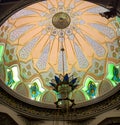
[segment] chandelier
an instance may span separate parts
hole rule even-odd
[[[58,97],[58,100],[54,103],[56,104],[56,108],[60,108],[65,110],[69,110],[68,109],[73,107],[74,104],[75,106],[74,99],[70,99],[70,93],[78,86],[76,82],[77,80],[77,78],[74,78],[72,74],[69,78],[69,75],[64,73],[64,51],[63,44],[61,50],[62,54],[62,62],[63,68],[62,66],[63,70],[63,74],[58,75],[60,76],[55,76],[53,80],[51,80],[50,84],[53,88],[53,90],[57,93]]]
[[[70,94],[78,85],[76,84],[77,78],[74,78],[73,75],[69,77],[69,75],[64,73],[66,72],[63,70],[65,69],[64,64],[64,50],[65,52],[63,45],[63,41],[61,44],[62,46],[60,51],[62,52],[62,69],[63,73],[58,76],[56,75],[53,80],[51,80],[50,84],[55,92],[57,93],[58,100],[55,102],[56,106],[56,108],[67,109],[72,108],[73,104],[74,106],[75,104],[73,99],[70,99]],[[71,19],[69,15],[65,12],[59,12],[55,14],[52,19],[52,23],[55,28],[63,30],[64,29],[68,27],[71,22]]]

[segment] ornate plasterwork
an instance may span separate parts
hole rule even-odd
[[[120,47],[119,36],[119,24],[118,17],[111,19],[107,20],[99,15],[98,12],[103,12],[107,10],[94,4],[83,1],[73,0],[66,1],[56,0],[54,2],[51,0],[47,0],[49,1],[39,2],[29,6],[21,10],[10,17],[0,28],[0,47],[5,49],[1,49],[3,54],[0,53],[0,71],[5,72],[0,77],[4,83],[17,92],[17,87],[21,89],[18,93],[21,93],[22,87],[26,94],[23,95],[33,100],[31,93],[31,86],[37,84],[33,88],[38,91],[38,93],[36,101],[42,102],[42,98],[50,89],[49,82],[53,79],[55,74],[59,75],[62,71],[62,55],[60,50],[63,44],[65,50],[64,59],[64,65],[65,73],[72,74],[77,78],[77,83],[79,85],[76,91],[80,92],[80,95],[82,95],[82,100],[75,102],[80,103],[83,101],[87,101],[91,99],[87,93],[90,84],[88,83],[92,81],[96,92],[94,98],[101,96],[102,88],[104,88],[103,81],[108,80],[109,91],[114,87],[118,85],[120,78],[120,72],[115,76],[114,72],[113,67],[119,69],[120,65],[119,61],[120,61],[119,51]],[[59,15],[57,19],[57,25],[62,17],[62,23],[68,24],[62,28],[55,26],[56,19],[53,18]],[[57,94],[53,93],[50,98],[56,99],[56,95]],[[13,74],[15,68],[17,72],[18,72],[16,76],[14,72]],[[78,100],[76,96],[72,93],[71,97],[74,96]],[[17,81],[16,82],[15,77],[18,77]],[[113,80],[113,76],[115,80],[117,77],[117,81]],[[63,17],[58,14],[63,14]],[[103,87],[100,88],[101,83]],[[50,96],[45,96],[48,98]],[[32,91],[34,93],[36,91]]]
[[[23,101],[18,100],[17,98],[10,95],[0,87],[0,101],[1,103],[6,105],[14,110],[19,113],[26,116],[31,116],[29,117],[44,119],[55,120],[54,118],[56,118],[56,120],[77,120],[77,119],[79,120],[87,118],[94,117],[111,109],[113,109],[120,105],[120,93],[119,88],[120,86],[116,87],[115,91],[117,91],[116,93],[112,91],[115,94],[104,100],[100,102],[95,101],[98,103],[93,103],[93,104],[88,106],[87,104],[84,108],[84,106],[81,108],[74,109],[69,111],[69,114],[65,116],[65,115],[62,114],[66,113],[62,110],[59,110],[59,116],[57,110],[59,109],[42,108],[38,107],[34,105],[28,104],[27,100]]]

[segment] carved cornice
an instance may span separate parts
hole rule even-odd
[[[64,111],[56,109],[53,109],[41,107],[37,105],[33,105],[26,102],[20,100],[15,97],[14,97],[10,94],[8,94],[1,86],[0,89],[0,102],[5,105],[6,105],[14,110],[19,113],[23,115],[28,116],[35,118],[42,119],[46,119],[53,120],[51,119],[58,120],[79,120],[88,118],[95,117],[95,116],[110,110],[115,108],[120,105],[120,89],[119,91],[120,85],[117,86],[118,90],[115,94],[99,102],[95,103],[91,105],[83,106],[79,108],[75,108],[70,110],[68,115],[66,112],[66,116]],[[13,93],[15,94],[14,91]],[[39,102],[38,103],[39,105]]]

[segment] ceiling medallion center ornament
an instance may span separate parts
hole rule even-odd
[[[68,27],[71,21],[71,19],[69,15],[67,13],[63,12],[59,12],[55,14],[52,19],[52,23],[56,28],[60,29],[64,29]]]

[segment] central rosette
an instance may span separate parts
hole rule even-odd
[[[69,25],[71,21],[70,17],[67,13],[63,12],[58,12],[60,13],[56,13],[53,17],[52,19],[52,23],[56,28],[60,29],[63,29],[69,26]]]

